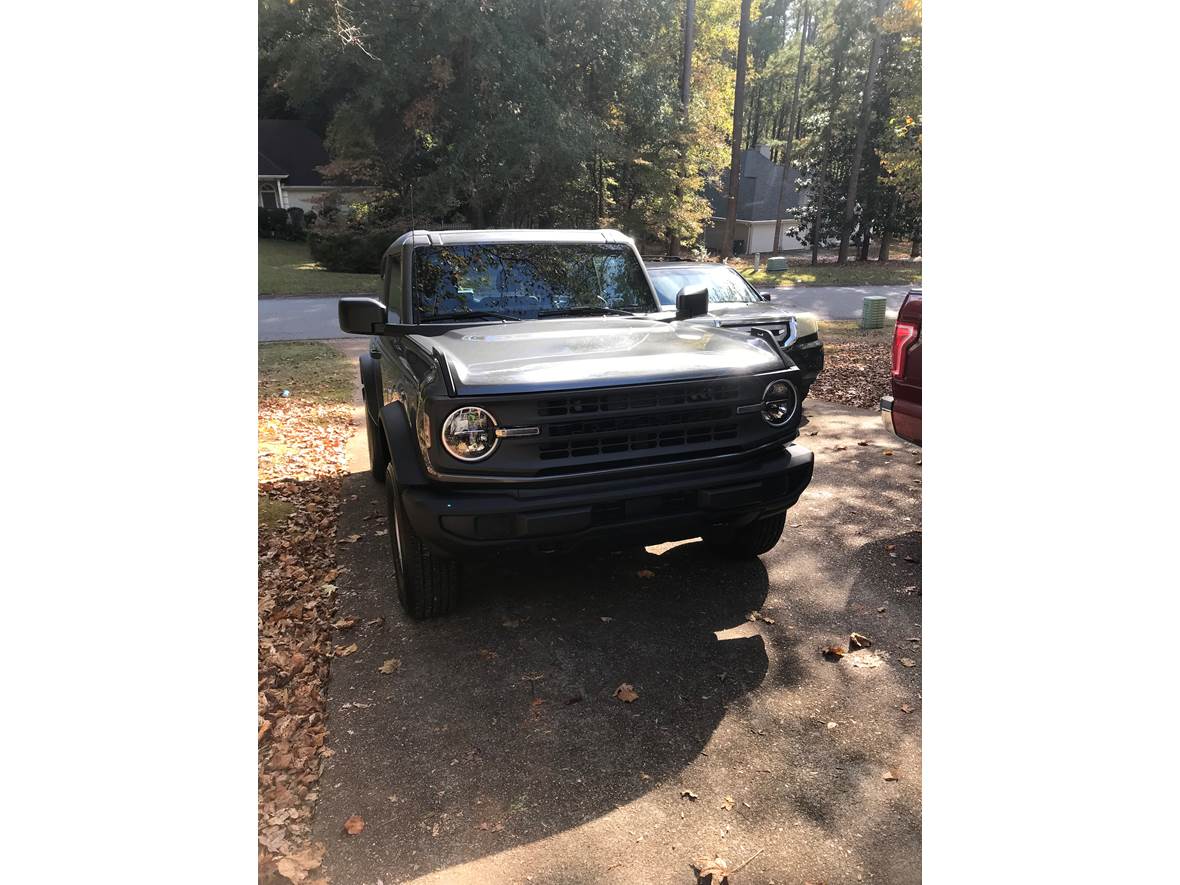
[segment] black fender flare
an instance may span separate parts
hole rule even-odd
[[[380,362],[368,354],[362,354],[359,358],[360,372],[364,404],[368,419],[375,423],[379,421],[384,403],[383,382]]]
[[[380,423],[385,435],[394,473],[399,486],[426,486],[428,481],[419,459],[416,436],[402,403],[394,401],[380,409]]]

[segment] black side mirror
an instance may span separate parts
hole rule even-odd
[[[386,306],[374,298],[356,297],[339,298],[338,309],[339,324],[342,331],[353,334],[371,335],[375,333],[375,326],[387,324]]]
[[[762,301],[766,302],[770,302],[772,299],[772,292],[759,292],[758,296]]]
[[[709,303],[707,286],[699,285],[690,287],[686,286],[679,291],[676,297],[676,320],[683,320],[707,314]]]

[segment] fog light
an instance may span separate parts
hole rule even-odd
[[[796,390],[790,382],[783,380],[779,380],[771,383],[766,389],[764,393],[761,413],[764,420],[771,426],[778,427],[786,425],[795,414],[798,404],[798,398]]]
[[[491,414],[479,407],[463,407],[451,413],[442,426],[441,437],[444,448],[455,458],[465,461],[478,461],[490,455],[496,447],[497,442],[495,421]]]

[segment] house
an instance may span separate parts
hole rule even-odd
[[[348,189],[326,184],[317,168],[327,164],[329,159],[321,138],[301,120],[259,120],[258,141],[258,206],[265,208],[296,208],[320,211],[325,197],[332,195],[343,197],[357,193],[355,188]]]
[[[796,190],[797,170],[792,168],[789,173],[784,202],[785,209],[782,236],[779,245],[774,245],[774,233],[782,172],[782,167],[770,161],[771,149],[765,146],[743,152],[737,206],[737,220],[734,236],[734,254],[765,253],[805,249],[803,243],[787,234],[788,230],[798,224],[798,213],[807,195]],[[713,251],[720,251],[727,215],[726,189],[706,188],[706,195],[713,209],[713,215],[705,230],[706,247]],[[726,170],[721,181],[727,186],[730,172]]]

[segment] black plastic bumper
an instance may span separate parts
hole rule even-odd
[[[813,453],[801,446],[790,443],[757,458],[711,470],[706,468],[638,480],[582,483],[541,490],[447,490],[434,486],[405,488],[401,492],[406,514],[415,531],[431,545],[456,554],[513,547],[549,552],[585,545],[618,546],[638,543],[647,545],[699,536],[708,527],[725,524],[739,525],[792,507],[812,479]]]
[[[811,341],[799,341],[786,350],[787,355],[794,361],[801,371],[801,379],[806,386],[815,381],[824,366],[824,355],[822,342],[814,337]]]

